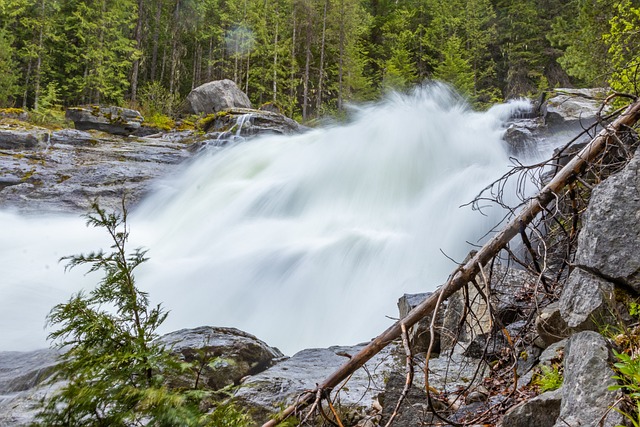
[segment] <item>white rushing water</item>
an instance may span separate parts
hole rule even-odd
[[[497,106],[484,113],[471,112],[442,86],[432,86],[408,95],[394,95],[380,104],[360,108],[350,124],[314,130],[302,135],[265,137],[202,154],[177,176],[157,184],[157,191],[131,214],[131,247],[148,247],[150,260],[137,271],[138,285],[171,311],[162,332],[201,325],[234,326],[252,333],[289,354],[303,348],[362,342],[372,338],[393,322],[385,316],[397,317],[396,300],[404,293],[431,291],[444,281],[455,265],[441,253],[461,261],[474,243],[503,216],[499,208],[487,209],[488,217],[459,206],[470,201],[483,187],[506,171],[510,162],[501,138],[503,123],[521,103]],[[110,244],[101,230],[87,229],[81,217],[24,217],[0,211],[0,350],[22,350],[45,346],[44,317],[53,305],[66,300],[75,290],[95,284],[100,276],[74,271],[64,274],[59,257],[104,248]]]

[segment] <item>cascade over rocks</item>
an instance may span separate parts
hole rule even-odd
[[[226,79],[209,82],[197,87],[190,92],[186,99],[188,113],[203,114],[209,114],[231,109],[236,108],[244,108],[251,109],[252,105],[246,94],[241,90],[237,86],[232,80]]]

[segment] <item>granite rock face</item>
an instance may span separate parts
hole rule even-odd
[[[564,369],[564,381],[562,389],[562,400],[559,417],[554,426],[559,427],[568,425],[613,427],[622,424],[623,416],[619,413],[609,409],[619,397],[618,392],[607,389],[617,382],[613,379],[614,373],[610,366],[610,352],[606,340],[598,333],[591,331],[584,331],[572,335],[569,339],[565,350]]]
[[[622,171],[609,177],[594,189],[587,209],[583,218],[583,227],[579,236],[575,263],[580,267],[611,282],[626,285],[640,293],[640,231],[640,151],[637,150],[634,157]]]

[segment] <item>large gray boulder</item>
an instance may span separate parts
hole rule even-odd
[[[144,120],[141,114],[135,110],[112,106],[107,107],[99,106],[89,106],[85,107],[76,107],[68,108],[65,115],[66,119],[73,121],[76,129],[81,130],[88,130],[93,129],[98,130],[116,135],[122,135],[126,136],[135,133],[140,127]]]
[[[572,332],[587,330],[597,330],[611,318],[611,308],[614,303],[614,285],[609,282],[580,269],[576,268],[572,272],[565,284],[559,302],[560,313],[568,328]]]
[[[564,376],[560,414],[553,427],[579,426],[600,427],[612,427],[622,424],[623,416],[619,413],[610,409],[619,397],[618,392],[609,390],[610,386],[615,385],[614,373],[610,366],[610,352],[606,340],[598,333],[591,331],[584,331],[573,335],[568,341],[565,349]]]
[[[251,103],[246,94],[238,88],[233,80],[225,79],[206,83],[193,89],[186,98],[188,112],[198,114],[209,114],[233,108],[252,108]]]
[[[620,172],[611,176],[594,189],[587,209],[583,217],[583,227],[579,236],[575,263],[580,267],[614,283],[622,283],[640,293],[640,222],[640,151],[637,151],[629,164]]]
[[[520,404],[510,409],[505,415],[502,422],[502,427],[553,427],[560,414],[561,401],[562,397],[562,388],[560,389],[544,393]]]
[[[239,383],[241,379],[248,375],[255,375],[265,370],[284,357],[282,353],[276,348],[271,347],[254,336],[234,328],[214,327],[206,326],[193,329],[184,329],[167,334],[160,338],[160,342],[165,345],[183,361],[193,365],[193,369],[177,380],[175,385],[193,387],[197,379],[199,385],[215,390]]]

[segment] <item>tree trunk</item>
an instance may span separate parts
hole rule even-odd
[[[277,97],[277,77],[278,55],[278,48],[279,26],[279,3],[277,3],[275,13],[275,30],[273,52],[274,50],[273,61],[273,95],[272,99],[273,103],[276,103]]]
[[[345,11],[344,4],[344,0],[340,0],[340,18],[339,27],[340,25],[339,34],[339,55],[338,86],[338,111],[342,111],[343,97],[343,72],[344,50],[344,41],[345,37],[344,30],[344,15]]]
[[[137,98],[138,80],[140,61],[140,57],[142,45],[142,33],[144,14],[143,16],[144,8],[144,0],[138,0],[138,17],[134,35],[135,40],[136,44],[137,56],[132,65],[131,82],[131,101],[135,102]]]
[[[306,29],[305,52],[305,71],[303,79],[303,121],[306,121],[308,113],[309,86],[310,72],[311,53],[312,25],[311,17],[310,15],[312,11],[308,10],[309,17],[307,15]]]
[[[157,6],[155,20],[155,26],[153,35],[152,50],[152,55],[150,69],[150,80],[154,81],[156,77],[157,66],[158,52],[159,41],[160,27],[162,8],[162,1],[158,1]]]
[[[556,194],[565,186],[573,182],[584,169],[603,152],[608,144],[615,145],[612,141],[614,134],[624,127],[631,126],[640,119],[640,101],[636,101],[626,109],[624,113],[604,129],[565,166],[556,175],[535,197],[531,199],[525,208],[506,225],[502,231],[497,234],[488,242],[469,260],[455,271],[445,285],[435,291],[424,301],[413,309],[407,316],[390,327],[367,345],[321,383],[316,390],[307,392],[298,398],[295,404],[288,407],[275,418],[264,424],[263,427],[273,427],[314,400],[318,390],[330,390],[337,386],[381,350],[401,335],[402,326],[409,328],[428,315],[432,314],[439,300],[444,301],[472,280],[479,272],[480,266],[487,265],[514,236],[518,235],[522,226],[529,223],[551,202],[556,199]]]
[[[321,41],[320,62],[318,84],[318,92],[316,102],[316,111],[320,111],[322,100],[324,65],[325,44],[326,38],[326,25],[327,11],[329,0],[324,0],[323,17],[323,21]]]

